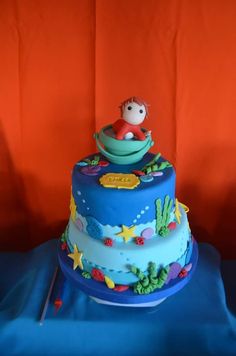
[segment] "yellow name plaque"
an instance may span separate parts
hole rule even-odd
[[[132,174],[116,173],[107,173],[102,176],[99,180],[101,184],[102,185],[107,188],[127,189],[133,189],[139,185],[140,184],[140,180],[139,179],[136,175]]]

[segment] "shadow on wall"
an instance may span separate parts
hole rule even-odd
[[[215,247],[216,247],[221,254],[221,258],[226,259],[235,259],[236,243],[235,237],[236,235],[235,210],[236,192],[236,188],[226,186],[224,191],[219,192],[219,196],[210,196],[207,189],[202,190],[196,185],[183,185],[182,190],[179,196],[181,201],[191,208],[188,216],[192,232],[198,242],[206,242],[210,243]],[[200,222],[199,217],[203,217]]]
[[[29,181],[35,188],[39,186],[35,177],[29,176],[25,176],[24,179],[21,173],[15,167],[9,151],[8,146],[0,120],[0,249],[4,251],[25,251],[53,237],[58,237],[58,232],[63,232],[67,222],[63,221],[48,226],[40,212],[34,213],[27,202],[27,197],[25,187],[25,180],[29,185]]]
[[[227,187],[227,191],[223,203],[219,207],[219,212],[217,221],[213,232],[213,236],[217,236],[217,243],[216,247],[221,251],[225,251],[222,257],[229,259],[236,259],[236,214],[235,216],[236,210],[236,187],[231,186],[231,188]]]

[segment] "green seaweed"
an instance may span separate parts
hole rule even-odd
[[[161,155],[159,152],[153,159],[142,168],[142,171],[147,175],[153,172],[156,172],[164,170],[165,168],[172,167],[172,165],[167,161],[165,161],[158,163],[157,162]]]
[[[158,168],[159,172],[160,170],[164,170],[166,168],[172,167],[172,166],[168,161],[164,161],[160,163]]]
[[[170,219],[170,214],[172,207],[173,203],[173,199],[169,199],[171,198],[167,195],[165,198],[163,209],[162,210],[161,199],[157,199],[156,202],[156,233],[163,237],[167,236],[169,232],[169,230],[167,226]]]
[[[163,213],[162,224],[163,226],[167,226],[168,223],[170,219],[170,212],[172,207],[173,201],[168,195],[165,198]]]
[[[161,199],[157,199],[156,202],[156,232],[158,233],[161,228],[162,224],[162,212]]]
[[[134,292],[138,294],[148,294],[162,287],[164,284],[167,278],[169,271],[170,267],[168,266],[160,270],[159,274],[158,276],[156,264],[154,262],[150,262],[148,268],[148,275],[146,276],[139,269],[134,266],[131,266],[131,270],[139,279],[139,281],[134,284],[133,289],[134,287]]]
[[[60,238],[61,243],[62,242],[66,242],[68,238],[68,234],[69,230],[68,232],[69,228],[69,225],[67,225],[65,230],[62,234]]]
[[[131,272],[134,274],[141,280],[145,278],[145,274],[144,276],[143,272],[141,272],[139,268],[138,268],[133,265],[131,267]]]
[[[167,226],[162,226],[158,233],[160,233],[158,234],[162,237],[166,237],[169,233],[170,231]]]
[[[94,166],[98,165],[100,158],[100,156],[96,155],[92,160],[88,159],[83,160],[88,163],[88,165]]]
[[[86,271],[83,271],[82,274],[83,277],[87,279],[91,279],[92,278],[90,273]]]
[[[159,153],[157,154],[156,154],[152,160],[148,163],[147,163],[145,167],[151,166],[155,164],[156,164],[156,163],[160,157],[162,155]]]

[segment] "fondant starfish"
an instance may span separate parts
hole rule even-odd
[[[135,228],[137,227],[135,226],[131,226],[130,228],[124,225],[122,225],[122,230],[121,232],[116,234],[116,235],[124,238],[125,242],[128,242],[130,238],[136,237],[135,233],[134,232]]]
[[[181,221],[180,219],[182,215],[181,214],[179,207],[180,203],[179,204],[177,197],[175,200],[175,213],[176,219],[179,225]]]
[[[70,254],[68,254],[68,257],[72,259],[73,259],[74,263],[73,261],[73,270],[74,270],[79,266],[80,269],[83,270],[82,258],[83,254],[82,252],[78,251],[78,249],[75,243],[74,246],[74,252]]]
[[[76,206],[73,195],[71,194],[70,206],[71,216],[72,220],[75,221],[76,217]]]
[[[189,212],[189,208],[184,204],[179,202],[179,203],[181,206],[185,211],[187,214]]]

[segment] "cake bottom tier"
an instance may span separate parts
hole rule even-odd
[[[138,293],[132,288],[121,289],[117,288],[109,289],[105,284],[92,279],[85,279],[81,270],[77,271],[73,270],[68,262],[67,253],[59,248],[58,254],[60,266],[65,277],[76,287],[95,299],[98,298],[100,302],[107,304],[126,306],[155,306],[168,297],[174,294],[183,288],[191,279],[194,273],[197,264],[198,256],[198,247],[196,242],[192,237],[192,254],[188,264],[191,267],[186,274],[180,274],[171,279],[165,281],[162,288],[157,288],[151,292],[147,293]],[[173,270],[169,272],[169,276],[174,277]]]

